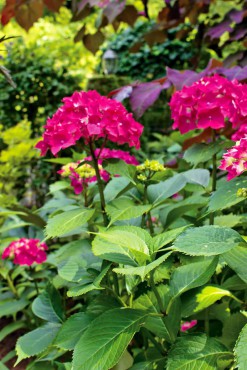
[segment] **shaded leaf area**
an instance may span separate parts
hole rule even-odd
[[[247,355],[246,351],[247,335],[247,324],[246,324],[240,333],[240,334],[235,347],[234,350],[236,364],[238,369],[241,370],[245,370],[247,365]]]
[[[200,335],[189,335],[179,338],[170,351],[168,355],[167,370],[173,370],[184,369],[195,370],[202,369],[213,370],[219,368],[218,365],[220,360],[224,359],[228,361],[229,366],[232,362],[232,354],[228,352],[227,348],[214,338],[209,338],[204,334]]]
[[[58,323],[62,322],[64,318],[64,314],[62,304],[61,298],[59,293],[50,283],[45,290],[37,297],[36,297],[32,304],[32,310],[33,312],[36,316],[41,318],[46,321],[51,322]]]
[[[145,322],[145,312],[141,310],[127,309],[118,309],[118,308],[104,313],[93,321],[81,337],[75,348],[73,358],[73,368],[76,370],[97,370],[95,369],[107,370],[112,367],[118,362],[133,336]],[[98,332],[102,333],[100,336]]]

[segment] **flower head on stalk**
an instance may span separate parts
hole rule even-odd
[[[189,322],[184,322],[181,326],[180,330],[183,332],[187,331],[188,330],[197,325],[197,320],[193,320]]]
[[[218,75],[214,75],[210,77],[204,77],[190,86],[184,86],[183,89],[174,93],[170,102],[171,114],[174,121],[173,128],[176,129],[178,128],[182,134],[192,130],[211,128],[215,130],[225,128],[225,124],[228,120],[232,125],[233,129],[237,129],[242,125],[247,124],[247,86],[240,83],[236,80],[230,81],[223,77]]]
[[[75,194],[80,194],[87,185],[92,182],[96,182],[97,180],[95,169],[88,163],[81,164],[82,162],[87,161],[92,161],[92,157],[90,156],[76,162],[69,163],[63,166],[58,172],[62,177],[69,177],[71,181],[71,185],[74,189]],[[135,157],[126,152],[119,150],[114,150],[106,148],[101,150],[99,149],[94,150],[95,156],[98,160],[99,171],[102,180],[106,182],[110,180],[110,175],[107,171],[103,169],[102,164],[104,159],[110,159],[112,158],[121,159],[128,164],[138,165],[138,162]]]
[[[94,91],[82,92],[74,92],[72,96],[66,97],[62,100],[64,104],[59,108],[52,118],[48,118],[42,140],[35,147],[41,150],[41,155],[45,155],[49,149],[54,156],[61,150],[75,145],[78,140],[83,139],[85,144],[96,141],[102,138],[121,145],[126,143],[131,147],[133,146],[139,149],[140,145],[139,139],[143,130],[143,126],[134,120],[132,114],[127,111],[121,103],[100,95],[98,92]]]
[[[8,247],[7,246],[3,252],[2,257],[3,259],[10,258],[14,258],[13,263],[21,265],[26,265],[30,266],[34,263],[40,264],[46,261],[47,257],[45,252],[48,248],[46,244],[42,242],[38,239],[33,239],[21,238],[21,239],[11,242]]]
[[[223,158],[219,167],[220,169],[228,171],[227,180],[230,180],[238,176],[244,172],[247,171],[247,134],[246,136],[236,143],[236,145],[229,149],[223,156]]]

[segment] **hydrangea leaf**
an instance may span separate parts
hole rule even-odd
[[[185,232],[178,236],[174,243],[174,250],[193,256],[210,256],[222,254],[232,249],[237,247],[240,243],[244,241],[239,233],[229,228],[216,226],[210,225],[212,226],[205,226],[194,228],[187,229]]]
[[[128,345],[134,335],[146,321],[146,313],[142,310],[136,310],[128,308],[118,308],[107,311],[94,320],[83,334],[75,347],[73,358],[73,370],[95,370],[99,369],[103,370],[107,370],[113,367],[118,362]]]
[[[88,209],[83,209],[78,209],[72,210],[65,212],[61,213],[52,217],[48,221],[45,231],[47,238],[59,237],[69,233],[78,228],[82,226],[93,216],[94,210]]]
[[[246,370],[247,366],[247,354],[246,350],[247,340],[247,323],[243,328],[240,334],[235,347],[234,350],[236,366],[237,366],[238,370]]]
[[[246,283],[247,283],[247,272],[246,268],[247,264],[247,247],[242,246],[238,246],[231,250],[226,253],[224,253],[222,257],[231,269],[235,271],[240,278]]]
[[[228,352],[227,348],[214,338],[209,338],[204,334],[200,335],[188,335],[178,338],[176,342],[171,349],[168,355],[167,370],[176,370],[180,369],[197,370],[199,369],[204,370],[213,370],[218,369],[218,360],[223,358],[223,357],[231,360],[232,356],[231,352]]]

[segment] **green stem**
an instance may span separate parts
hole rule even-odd
[[[209,328],[210,330],[209,325],[209,312],[207,308],[205,310],[205,332],[208,337],[209,335]]]
[[[32,278],[31,274],[32,276],[33,269],[30,265],[29,267],[30,275],[31,280],[34,282],[35,289],[38,296],[39,294],[39,288],[37,283],[35,279],[33,278]]]
[[[122,299],[114,292],[115,291],[107,286],[103,286],[104,288],[110,292],[111,292],[111,293],[121,305],[121,306],[126,307],[128,306],[122,301]]]
[[[142,328],[143,332],[148,339],[152,342],[154,346],[158,351],[159,352],[163,355],[165,354],[165,352],[161,345],[154,337],[146,328]]]
[[[143,200],[143,204],[146,204],[147,202],[147,184],[145,184],[144,187]],[[144,228],[145,228],[146,213],[145,212],[142,216],[141,227]]]
[[[8,283],[8,285],[11,291],[15,296],[17,298],[19,298],[18,292],[17,291],[12,280],[8,274],[7,274],[6,278]]]
[[[105,200],[103,187],[103,183],[101,178],[98,163],[98,161],[95,155],[93,142],[91,141],[89,141],[89,145],[90,151],[92,158],[95,171],[96,175],[100,198],[101,204],[101,208],[104,222],[104,226],[108,227],[108,218],[105,209],[106,205]]]
[[[147,214],[148,220],[148,224],[150,231],[151,236],[155,235],[154,234],[154,230],[153,223],[150,211],[149,210]]]
[[[117,274],[113,271],[112,270],[113,281],[114,289],[117,295],[119,296],[119,284]]]
[[[162,300],[156,287],[154,280],[153,273],[154,275],[153,270],[150,274],[150,278],[149,280],[150,286],[152,289],[152,290],[154,293],[158,303],[160,310],[161,313],[165,313],[165,311]]]
[[[217,169],[217,154],[214,154],[212,158],[212,163],[213,167],[212,172],[212,192],[215,192],[216,190],[216,185],[217,177],[216,179]],[[213,211],[210,215],[209,223],[210,225],[214,225],[214,215]],[[212,142],[215,143],[216,141],[215,132],[213,129],[212,134]]]

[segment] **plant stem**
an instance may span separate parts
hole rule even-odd
[[[113,271],[112,270],[113,281],[114,289],[117,295],[119,296],[119,284],[117,274]]]
[[[89,141],[89,145],[90,151],[92,158],[95,171],[97,179],[97,183],[99,191],[100,198],[101,204],[101,208],[104,222],[104,226],[108,227],[108,218],[105,209],[106,205],[105,200],[103,187],[103,183],[101,178],[98,164],[98,160],[95,155],[93,142],[91,141]]]
[[[154,230],[153,223],[150,211],[149,210],[147,214],[148,220],[148,224],[150,231],[151,236],[155,235],[154,234]]]
[[[154,337],[146,328],[142,328],[143,332],[147,338],[151,341],[157,350],[163,355],[165,354],[165,352],[161,345]]]
[[[33,279],[31,275],[33,271],[33,269],[30,265],[29,267],[30,275],[31,279],[34,283],[35,289],[38,296],[39,294],[39,290],[38,285],[35,279],[34,278]]]
[[[6,278],[8,283],[8,285],[11,291],[15,296],[17,298],[19,298],[18,292],[17,291],[12,280],[8,274],[7,274]]]
[[[113,289],[112,289],[107,286],[103,286],[104,288],[110,292],[111,292],[111,293],[121,305],[121,306],[126,307],[128,306],[122,301],[121,297],[120,297],[115,293]]]
[[[158,303],[160,310],[161,313],[164,313],[165,311],[162,300],[157,289],[155,284],[153,274],[153,270],[150,274],[150,280],[149,278],[150,286],[151,288],[154,293]]]
[[[212,192],[215,192],[216,190],[216,184],[217,178],[216,180],[217,168],[217,154],[214,154],[212,158],[212,163],[213,167],[212,172]],[[213,211],[210,215],[209,223],[210,225],[214,225],[214,215]],[[216,141],[215,132],[216,131],[212,130],[212,142],[215,143]]]
[[[209,335],[209,312],[207,308],[205,310],[205,332],[208,337]]]

